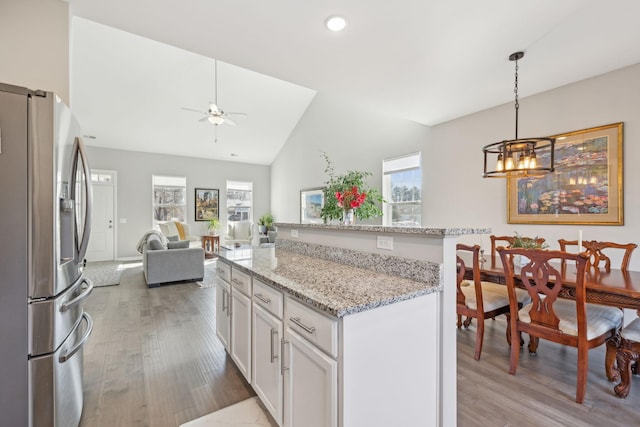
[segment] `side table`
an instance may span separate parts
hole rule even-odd
[[[202,243],[202,247],[205,253],[205,258],[211,258],[215,257],[214,251],[215,253],[219,250],[220,239],[220,235],[205,235],[201,237]]]

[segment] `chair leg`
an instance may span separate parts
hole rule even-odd
[[[631,351],[626,349],[619,349],[616,355],[616,358],[621,380],[619,384],[614,387],[614,393],[621,398],[626,398],[629,394],[631,383],[630,381],[631,377],[631,368],[632,364],[637,364],[640,354]]]
[[[467,328],[470,326],[472,319],[473,318],[468,316],[464,321],[463,324],[464,327]]]
[[[511,345],[510,365],[509,372],[510,374],[515,375],[518,364],[520,351],[520,346]],[[512,320],[510,326],[510,331],[517,330],[516,323]],[[517,332],[520,334],[520,331]]]
[[[484,318],[480,317],[476,319],[477,326],[476,339],[475,352],[474,356],[475,360],[479,360],[481,355],[483,345],[484,329]]]
[[[588,349],[585,344],[584,346],[578,346],[578,358],[577,375],[576,398],[576,402],[582,404],[585,396],[586,390],[587,379],[588,371]]]
[[[457,328],[460,329],[462,325],[462,317],[459,313],[457,316]]]
[[[530,335],[530,339],[528,348],[530,353],[534,354],[537,352],[537,348],[539,343],[539,338],[534,336]]]
[[[617,367],[616,366],[616,357],[618,346],[614,339],[611,339],[606,342],[605,371],[609,381],[616,382],[620,381],[620,375]]]

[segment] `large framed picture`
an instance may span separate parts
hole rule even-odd
[[[209,189],[195,188],[195,221],[207,221],[213,218],[219,218],[219,189]]]
[[[555,149],[555,172],[539,177],[512,178],[507,180],[508,223],[623,225],[623,122],[581,130],[553,136],[556,140]]]
[[[317,188],[302,189],[300,192],[300,220],[301,224],[322,224],[323,220],[321,216],[321,211],[324,205],[324,187],[315,187]]]

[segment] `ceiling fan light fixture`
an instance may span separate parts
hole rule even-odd
[[[515,99],[515,139],[503,141],[483,146],[484,162],[483,178],[490,178],[496,177],[503,178],[540,176],[547,173],[554,172],[554,159],[555,139],[546,137],[518,139],[518,112],[519,108],[518,91],[518,60],[524,56],[524,52],[515,52],[509,56],[509,60],[515,62],[515,83],[514,87]],[[495,165],[495,169],[491,170],[491,164]]]
[[[224,122],[224,118],[220,116],[211,115],[208,117],[208,121],[213,124],[215,125],[219,125],[223,123]]]
[[[325,26],[330,30],[336,32],[342,31],[346,28],[348,24],[347,20],[343,17],[338,15],[334,15],[329,17],[325,21]]]

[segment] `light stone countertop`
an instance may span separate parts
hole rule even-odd
[[[424,281],[418,281],[343,264],[301,254],[284,249],[244,247],[236,249],[224,248],[220,249],[219,255],[223,262],[230,262],[235,267],[248,273],[268,284],[298,298],[304,302],[330,315],[340,317],[428,294],[441,291],[442,287],[439,277],[426,277]]]
[[[382,233],[416,235],[424,237],[432,236],[433,237],[458,236],[472,234],[491,234],[491,228],[483,227],[411,227],[372,225],[365,225],[317,224],[306,224],[278,222],[274,224],[278,227],[300,229],[337,230],[355,232],[361,232]]]

